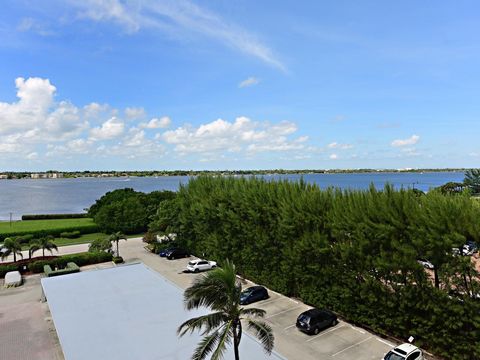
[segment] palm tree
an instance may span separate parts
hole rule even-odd
[[[119,241],[121,240],[125,240],[126,242],[127,238],[126,235],[125,235],[121,232],[117,232],[110,235],[109,240],[112,241],[116,242],[116,253],[118,258],[119,256]]]
[[[465,172],[464,184],[468,186],[474,195],[480,193],[480,169],[470,169]]]
[[[29,250],[28,248],[29,254],[29,258],[30,260],[34,253],[40,249],[40,246],[37,240],[36,239],[29,242]]]
[[[196,279],[192,286],[186,289],[184,293],[185,307],[189,310],[207,307],[215,312],[187,320],[176,330],[180,337],[191,331],[200,330],[204,336],[192,356],[192,360],[203,360],[213,351],[212,360],[221,359],[227,345],[233,341],[235,359],[239,360],[239,346],[242,335],[242,319],[247,325],[248,329],[252,331],[260,341],[265,351],[270,354],[274,345],[274,337],[271,327],[264,322],[255,318],[264,318],[266,311],[255,308],[244,308],[240,306],[241,283],[236,276],[234,264],[227,260],[223,268],[218,268]]]
[[[52,250],[56,250],[58,253],[58,248],[56,244],[53,242],[54,238],[53,236],[49,235],[48,236],[38,239],[36,245],[38,246],[33,248],[31,252],[32,256],[35,251],[42,249],[42,256],[45,257],[45,250],[47,250],[52,254],[54,254]]]
[[[23,256],[21,252],[22,248],[20,241],[16,238],[5,238],[3,245],[4,251],[3,250],[1,257],[3,261],[6,258],[11,254],[13,254],[14,260],[15,263],[16,261],[16,256],[18,255],[23,258]]]

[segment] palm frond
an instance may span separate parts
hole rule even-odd
[[[251,330],[260,341],[261,342],[265,352],[269,354],[272,352],[274,344],[274,337],[272,329],[269,325],[264,322],[252,320],[250,319],[247,321],[249,330]]]
[[[5,249],[1,256],[2,261],[3,260],[7,258],[8,258],[8,256],[13,252],[9,249],[6,250]]]
[[[231,343],[231,339],[233,335],[232,332],[232,321],[228,321],[224,326],[219,338],[218,344],[215,351],[212,355],[211,359],[214,360],[218,360],[223,358],[223,355],[226,349],[226,346]]]
[[[190,319],[186,321],[177,329],[177,335],[182,336],[188,332],[192,333],[193,331],[198,330],[202,331],[203,329],[203,334],[207,334],[212,330],[222,325],[227,319],[225,315],[221,312],[218,312],[210,314]]]
[[[227,262],[225,266],[214,270],[196,279],[191,287],[184,292],[184,298],[185,306],[188,310],[201,307],[208,307],[218,311],[224,309],[227,313],[229,307],[238,306],[241,289],[241,286],[236,277],[234,267]]]
[[[220,335],[218,331],[216,331],[211,334],[204,337],[200,342],[194,352],[192,356],[192,360],[202,360],[204,359],[211,353],[218,342]]]
[[[241,311],[241,315],[252,316],[260,318],[262,318],[265,316],[266,312],[265,310],[257,308],[242,308]]]

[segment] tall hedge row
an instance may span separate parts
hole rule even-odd
[[[182,186],[176,198],[160,209],[151,226],[170,222],[167,231],[176,232],[178,241],[191,249],[193,253],[204,253],[216,260],[229,258],[234,261],[241,274],[290,296],[296,296],[317,307],[328,307],[352,322],[369,327],[380,333],[390,334],[405,339],[413,334],[417,344],[449,359],[480,359],[480,304],[468,295],[480,292],[479,275],[472,266],[470,258],[452,255],[452,247],[459,247],[467,240],[477,240],[480,233],[480,205],[464,195],[447,196],[433,191],[425,195],[409,190],[395,190],[388,185],[381,192],[372,187],[367,191],[320,190],[317,186],[299,182],[271,182],[260,179],[199,177]],[[417,261],[418,258],[428,258],[436,267],[435,274],[429,275]],[[448,294],[452,289],[458,293],[455,297]]]
[[[22,220],[37,220],[58,219],[64,219],[81,218],[85,218],[89,215],[86,213],[78,213],[76,214],[72,213],[74,214],[30,214],[22,215]]]

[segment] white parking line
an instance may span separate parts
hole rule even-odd
[[[351,326],[352,329],[357,331],[363,334],[367,333],[366,332],[357,328],[353,326]]]
[[[271,298],[271,299],[263,301],[257,304],[261,306],[263,306],[261,305],[267,304],[274,301],[282,299],[280,298]]]
[[[294,324],[292,325],[285,328],[284,327],[284,331],[285,331],[291,328],[296,326],[296,324]]]
[[[378,341],[383,343],[389,346],[389,347],[393,347],[392,348],[396,346],[392,344],[379,338],[376,338],[377,341],[378,339]]]
[[[265,319],[268,319],[273,317],[295,309],[300,307],[301,306],[297,306],[293,307],[289,309],[273,314],[269,316],[265,317]]]
[[[372,338],[371,336],[361,341],[346,348],[332,355],[332,357],[333,357],[345,351],[362,343],[367,341]]]
[[[308,342],[315,340],[321,336],[327,334],[343,327],[345,326],[343,325],[339,325],[341,326],[337,326],[327,331],[323,332],[322,333],[311,338],[305,341]]]

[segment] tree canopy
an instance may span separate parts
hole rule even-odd
[[[315,185],[302,182],[270,181],[256,178],[198,177],[181,187],[176,198],[154,216],[153,223],[177,234],[177,242],[195,254],[203,254],[214,259],[230,258],[235,264],[238,273],[284,294],[301,298],[305,303],[334,310],[348,320],[367,326],[380,333],[406,338],[415,333],[418,344],[450,359],[466,359],[480,358],[480,303],[473,298],[480,292],[480,278],[471,261],[455,256],[451,248],[461,246],[467,241],[478,241],[480,234],[480,203],[466,194],[452,196],[433,191],[421,196],[411,190],[403,189],[397,190],[388,185],[383,189],[370,188],[366,191],[329,189],[321,190]],[[426,257],[435,267],[431,274],[416,261]]]

